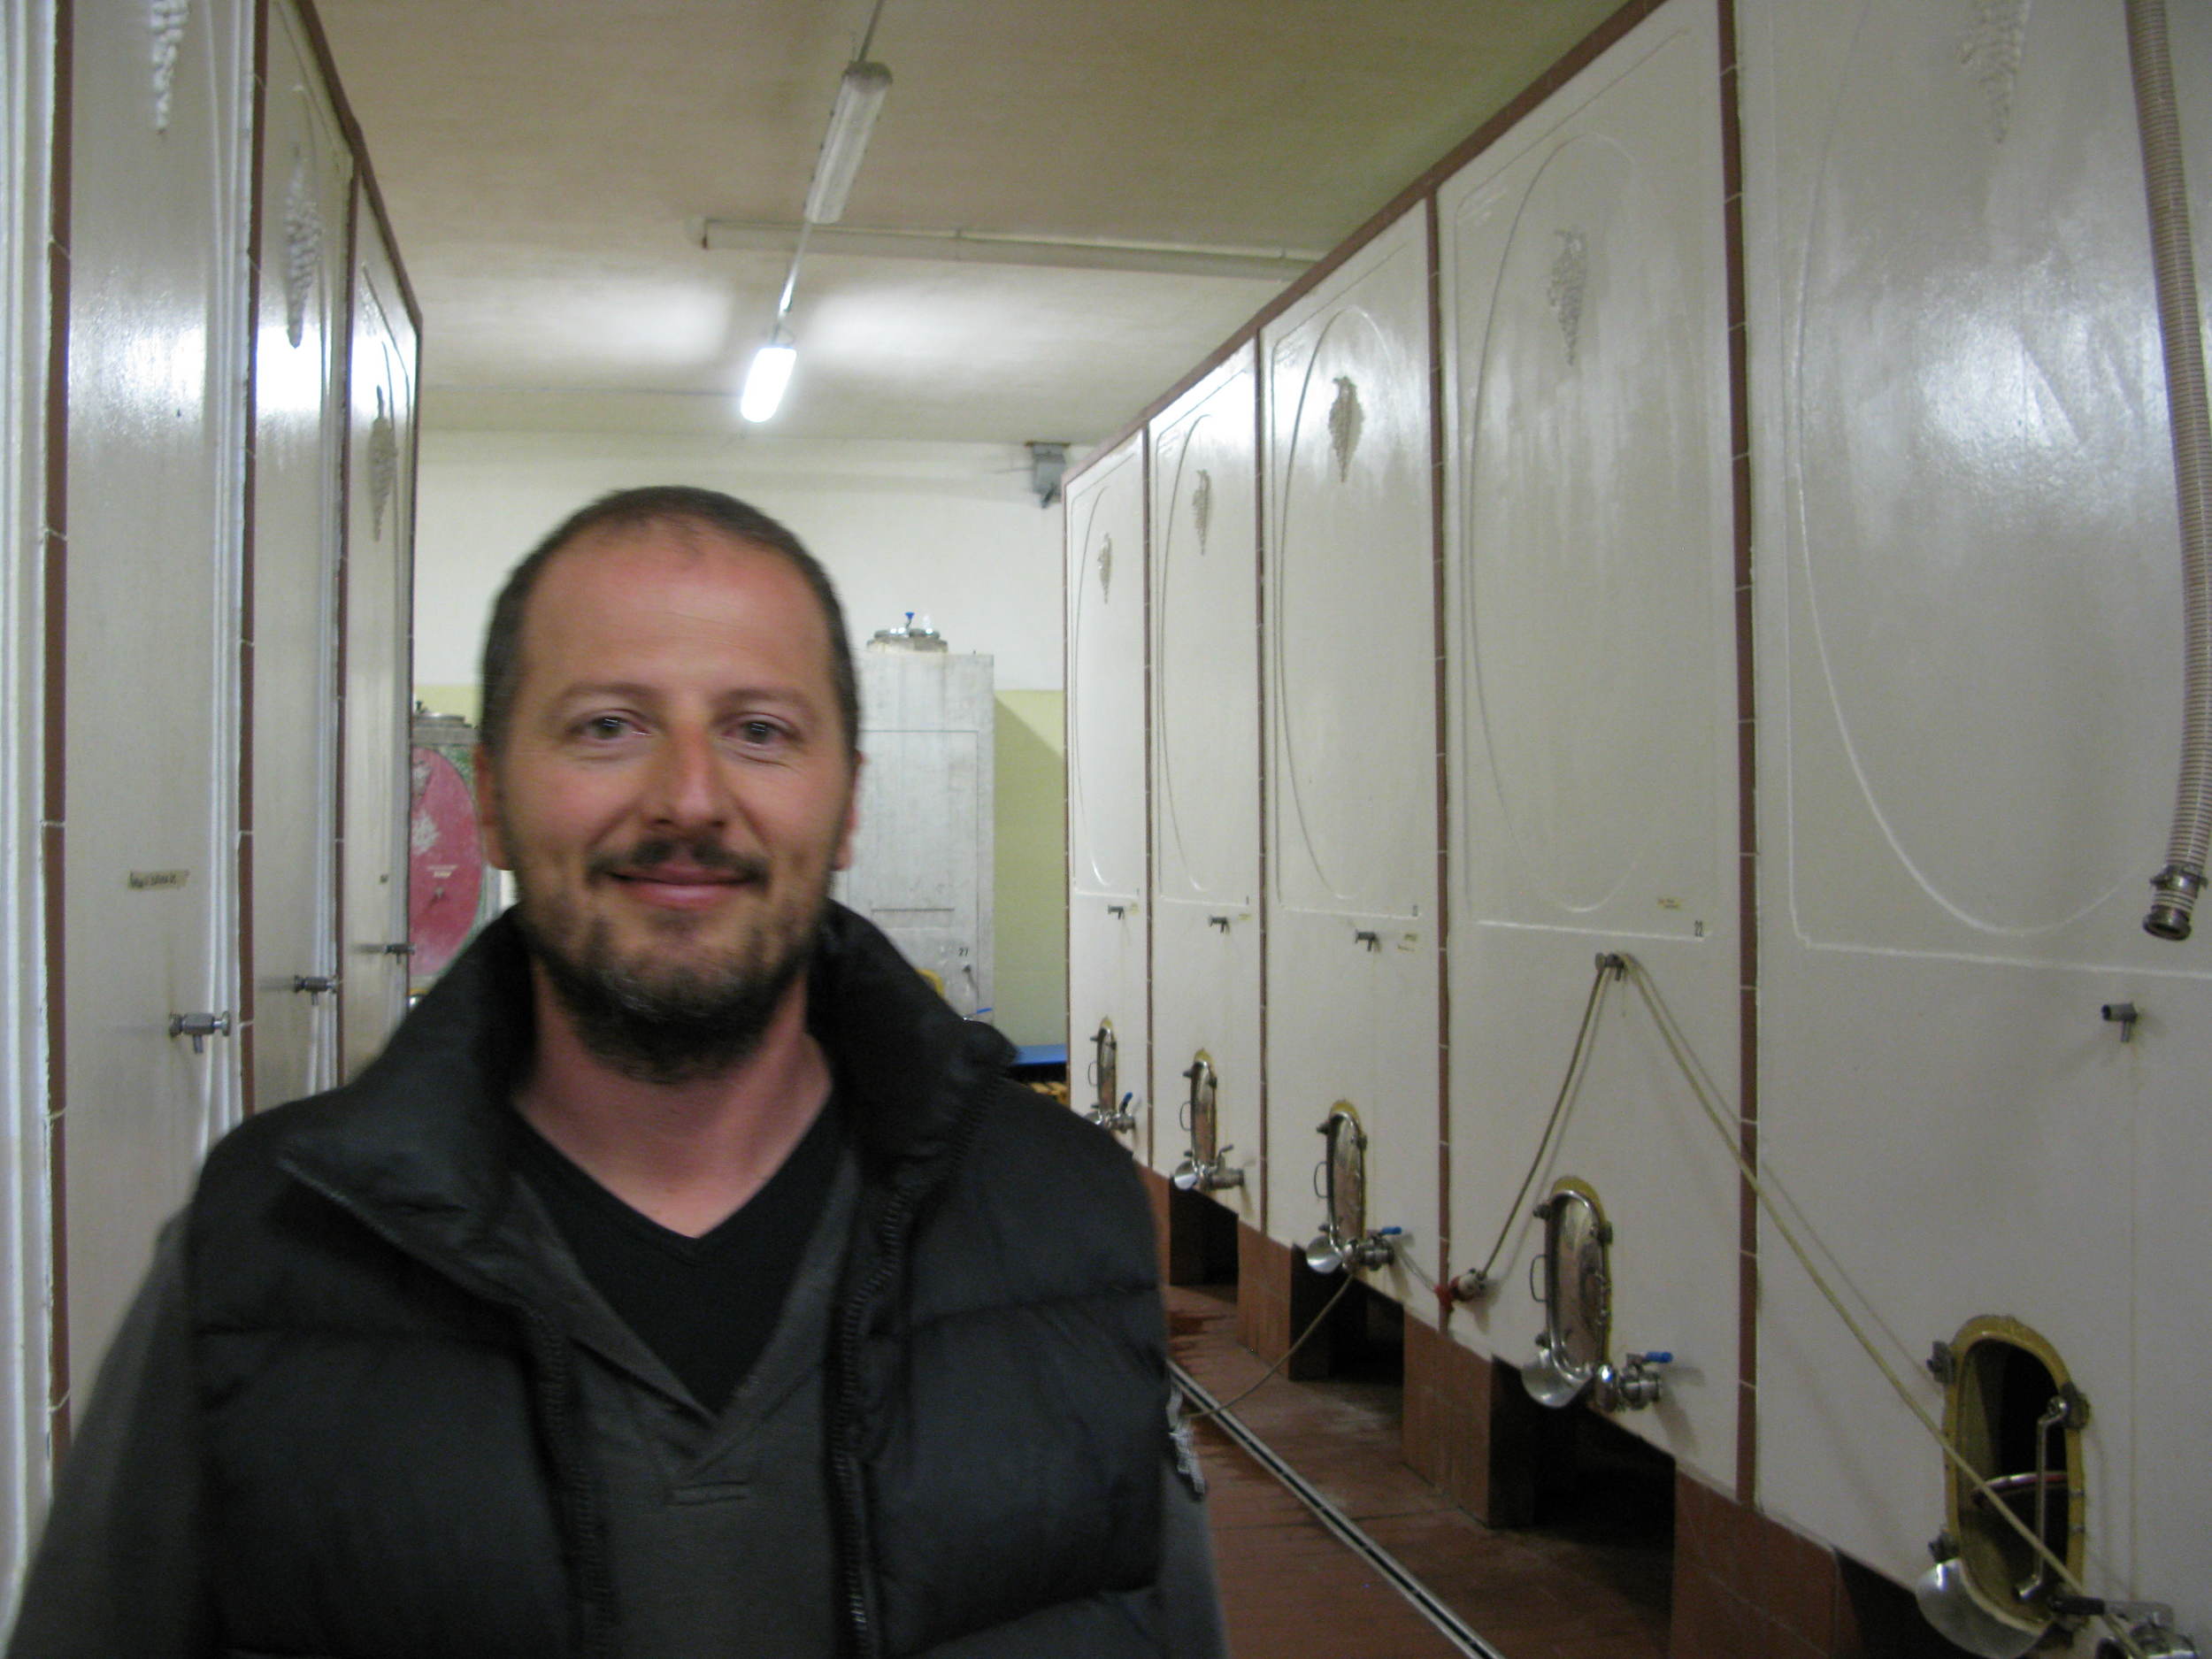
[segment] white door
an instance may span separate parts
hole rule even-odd
[[[979,1016],[994,1004],[992,956],[995,734],[992,658],[983,655],[868,651],[856,664],[861,685],[864,756],[852,865],[837,879],[837,898],[881,927],[911,964],[937,976],[948,1002],[964,1016]]]
[[[329,1086],[336,1080],[336,996],[325,988],[339,973],[335,931],[336,611],[341,466],[346,431],[343,379],[347,219],[353,165],[295,8],[284,3],[270,8],[265,110],[260,137],[264,180],[255,368],[256,447],[251,640],[250,905],[252,961],[250,1107],[268,1107]]]
[[[414,434],[417,361],[416,332],[380,223],[357,190],[349,373],[349,420],[345,572],[343,588],[340,1010],[341,1077],[350,1077],[376,1055],[405,1009],[408,988],[407,836],[410,816],[411,632]]]
[[[149,1257],[155,1230],[182,1199],[204,1148],[234,1118],[240,1092],[236,1041],[223,1031],[239,1011],[235,946],[236,688],[247,295],[245,163],[240,90],[247,82],[249,7],[214,1],[172,10],[150,56],[146,13],[121,5],[76,8],[73,42],[64,699],[63,960],[64,1099],[58,1151],[65,1162],[66,1343],[72,1388],[84,1389]],[[214,1027],[196,1038],[171,1033],[177,1020]]]

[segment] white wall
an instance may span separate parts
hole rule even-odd
[[[421,447],[415,677],[418,685],[457,685],[474,681],[484,621],[504,573],[546,532],[579,506],[611,489],[657,483],[698,484],[735,495],[786,523],[826,565],[840,588],[856,647],[911,610],[928,616],[955,650],[992,655],[997,689],[1061,689],[1060,509],[1041,510],[1029,487],[1028,453],[1019,445],[894,442],[788,441],[746,437],[425,430]]]

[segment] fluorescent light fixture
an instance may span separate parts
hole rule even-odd
[[[740,413],[747,422],[762,423],[775,415],[795,366],[796,349],[780,328],[771,341],[757,350],[749,368],[741,395]]]
[[[813,224],[833,224],[841,218],[870,135],[892,80],[888,68],[879,63],[856,61],[845,68],[803,209],[805,220]]]

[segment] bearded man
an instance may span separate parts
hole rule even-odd
[[[217,1147],[110,1355],[58,1489],[9,1651],[23,1659],[299,1655],[406,1659],[554,1655],[1209,1655],[1224,1650],[1200,1504],[1168,1428],[1164,1338],[1147,1212],[1127,1158],[1101,1133],[1006,1079],[1004,1040],[952,1014],[877,931],[826,896],[849,852],[859,763],[855,676],[841,611],[827,576],[787,530],[742,503],[704,490],[667,487],[610,495],[558,526],[510,576],[487,633],[479,793],[494,861],[513,871],[520,902],[476,941],[353,1082],[250,1120]]]

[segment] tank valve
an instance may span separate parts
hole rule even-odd
[[[1471,1302],[1484,1299],[1492,1290],[1492,1281],[1481,1270],[1476,1269],[1462,1273],[1452,1279],[1448,1286],[1453,1301],[1459,1302]]]
[[[1601,1364],[1595,1375],[1595,1402],[1602,1410],[1642,1409],[1658,1402],[1663,1391],[1660,1368],[1672,1363],[1673,1354],[1664,1351],[1626,1354],[1624,1364],[1617,1370],[1609,1364]]]
[[[171,1038],[188,1036],[194,1054],[204,1054],[206,1039],[212,1035],[229,1035],[233,1029],[232,1015],[227,1011],[219,1013],[203,1012],[173,1015],[168,1025],[168,1034]]]
[[[1134,1131],[1136,1120],[1133,1109],[1133,1091],[1123,1094],[1118,1107],[1110,1110],[1100,1106],[1090,1109],[1084,1115],[1088,1121],[1114,1133],[1125,1133]]]
[[[2094,1597],[2058,1594],[2050,1598],[2051,1609],[2062,1618],[2096,1617],[2105,1619],[2116,1633],[2101,1641],[2096,1649],[2097,1659],[2200,1659],[2200,1652],[2190,1638],[2171,1629],[2172,1610],[2167,1604],[2147,1601],[2109,1601]]]
[[[1403,1231],[1399,1226],[1389,1226],[1350,1241],[1345,1247],[1344,1258],[1347,1265],[1355,1270],[1367,1270],[1383,1267],[1390,1263],[1394,1256],[1394,1240]]]
[[[1394,1257],[1394,1240],[1402,1234],[1402,1227],[1392,1226],[1348,1240],[1329,1226],[1309,1243],[1304,1257],[1314,1272],[1327,1274],[1343,1269],[1363,1271],[1387,1266]]]
[[[1224,1146],[1211,1161],[1200,1160],[1193,1154],[1187,1153],[1171,1178],[1171,1184],[1180,1191],[1212,1192],[1242,1186],[1245,1179],[1243,1169],[1228,1166],[1227,1158],[1233,1146]]]

